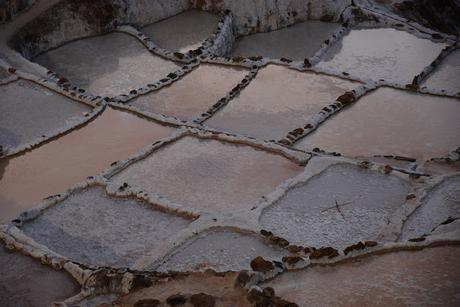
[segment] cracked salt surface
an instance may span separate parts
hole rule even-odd
[[[245,76],[249,71],[245,69],[221,66],[217,65],[210,65],[202,64],[199,67],[171,85],[160,90],[139,97],[130,102],[130,104],[150,112],[173,116],[185,120],[191,120],[199,116],[206,111],[235,87]]]
[[[110,179],[119,184],[126,182],[132,186],[139,187],[145,191],[156,193],[178,204],[209,212],[231,212],[251,208],[260,197],[269,193],[285,180],[296,175],[301,172],[302,168],[284,157],[247,146],[207,139],[203,140],[195,137],[185,137],[173,143],[161,148],[143,160],[132,165]]]
[[[393,213],[403,205],[410,186],[402,180],[394,176],[385,175],[372,171],[361,169],[355,166],[343,164],[338,164],[330,167],[318,175],[311,178],[306,183],[297,185],[273,205],[264,211],[260,221],[263,228],[271,231],[276,235],[283,237],[293,244],[316,247],[329,246],[336,248],[342,248],[362,240],[376,240],[379,234],[387,224]]]
[[[440,65],[438,65],[432,75],[427,78],[421,85],[421,87],[427,87],[431,89],[438,89],[460,93],[460,51],[458,49],[454,51],[443,60]]]
[[[154,210],[148,205],[129,199],[117,199],[106,196],[103,188],[94,187],[71,196],[62,202],[44,211],[42,215],[26,223],[21,227],[25,234],[54,251],[75,261],[89,265],[123,267],[129,267],[135,264],[136,260],[148,256],[154,259],[164,242],[169,238],[188,226],[191,221],[186,219]]]
[[[64,192],[70,187],[84,180],[89,176],[95,175],[109,167],[112,162],[125,159],[146,146],[172,133],[175,129],[145,120],[129,113],[107,108],[101,115],[84,127],[74,131],[39,147],[31,151],[11,158],[0,160],[0,222],[7,222],[16,217],[21,212],[32,207],[44,198],[55,194]]]
[[[297,148],[310,150],[317,147],[327,151],[335,151],[346,155],[363,157],[377,155],[396,155],[415,158],[420,161],[427,160],[431,158],[445,156],[460,145],[460,104],[457,99],[420,94],[389,88],[381,88],[363,97],[349,108],[344,110],[322,125],[314,132],[307,136],[296,145]]]
[[[260,70],[254,80],[235,98],[226,106],[205,123],[208,126],[239,134],[246,135],[268,140],[273,139],[281,139],[290,131],[298,127],[303,127],[308,120],[344,93],[358,86],[360,84],[338,78],[311,73],[299,72],[282,66],[271,65]]]
[[[0,108],[0,145],[7,147],[16,147],[33,141],[59,128],[65,127],[68,122],[74,120],[84,118],[83,113],[91,111],[91,108],[81,103],[74,101],[29,81],[20,80],[0,87],[0,95],[1,99]]]
[[[421,39],[411,34],[398,30],[387,28],[381,29],[369,29],[353,30],[340,41],[333,45],[322,59],[316,66],[319,68],[332,69],[336,71],[340,71],[347,72],[354,75],[375,80],[384,79],[388,81],[402,82],[403,84],[411,83],[414,76],[418,74],[434,60],[447,45],[443,43],[435,43],[426,39]]]
[[[132,90],[160,80],[170,73],[179,69],[179,65],[152,54],[135,38],[123,33],[111,33],[105,35],[74,41],[36,57],[34,61],[45,67],[54,71],[67,78],[73,83],[97,95],[106,96],[115,96],[128,93]]]
[[[286,58],[291,60],[302,61],[306,58],[313,56],[320,48],[322,43],[332,35],[336,31],[340,28],[340,24],[334,23],[329,23],[313,20],[304,22],[282,29],[265,33],[258,33],[241,37],[235,42],[234,48],[231,52],[232,56],[243,56],[247,57],[254,56],[262,56],[274,59]]]
[[[216,29],[219,21],[219,17],[210,13],[198,10],[190,10],[147,26],[140,30],[149,37],[158,47],[169,50],[185,53],[193,49],[196,49],[201,46],[202,42],[212,35]]]
[[[439,247],[426,249],[421,251],[397,252],[364,258],[333,266],[315,266],[302,271],[287,273],[264,285],[273,287],[277,294],[288,300],[296,302],[300,306],[406,306],[414,305],[433,306],[458,306],[460,302],[460,267],[457,262],[460,255],[460,247]]]
[[[49,306],[54,302],[62,301],[71,296],[78,294],[80,289],[77,283],[68,275],[62,271],[56,271],[49,267],[42,265],[39,261],[23,255],[19,253],[9,253],[0,245],[0,300],[2,307],[30,306],[39,307]]]
[[[403,241],[414,238],[418,238],[431,232],[443,223],[447,223],[449,220],[460,219],[460,176],[456,176],[447,179],[433,188],[423,201],[421,206],[412,213],[404,224],[401,236],[401,240]]]
[[[168,259],[157,268],[158,271],[203,271],[210,269],[221,272],[232,271],[249,270],[251,260],[262,254],[265,259],[276,260],[280,259],[288,253],[279,247],[270,244],[255,236],[226,230],[227,231],[211,231],[200,234],[192,238],[171,255]]]

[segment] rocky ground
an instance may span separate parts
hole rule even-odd
[[[36,1],[0,2],[0,56],[0,301],[2,306],[272,306],[432,305],[455,306],[460,304],[460,274],[457,263],[460,239],[460,71],[456,21],[458,1],[326,1],[264,1],[80,1]]]

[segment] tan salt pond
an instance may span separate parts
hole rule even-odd
[[[21,212],[31,207],[37,202],[48,196],[66,191],[71,186],[82,181],[87,177],[98,173],[110,166],[112,162],[127,158],[145,146],[154,142],[170,134],[173,129],[140,118],[131,114],[107,108],[104,113],[86,126],[19,156],[8,159],[0,160],[0,221],[5,222],[14,218]]]
[[[112,180],[120,184],[126,182],[132,186],[140,187],[145,191],[156,193],[167,198],[173,202],[209,212],[232,212],[243,209],[249,209],[254,205],[258,198],[272,191],[285,180],[296,175],[302,170],[300,166],[283,157],[247,146],[211,140],[202,140],[195,137],[186,137],[160,149],[145,159],[129,167],[113,177]]]
[[[246,69],[221,66],[217,65],[209,65],[203,64],[195,70],[184,77],[180,80],[165,88],[147,95],[141,96],[129,103],[151,112],[174,116],[186,120],[191,120],[205,112],[221,98],[226,96],[225,95],[243,79],[248,72]]]
[[[325,267],[319,266],[300,271],[287,273],[266,284],[274,288],[277,295],[303,306],[407,306],[411,305],[436,306],[458,306],[460,302],[460,267],[457,262],[460,255],[460,247],[440,247],[420,251],[404,252],[398,252],[370,257],[335,266]]]
[[[206,125],[226,131],[256,137],[262,139],[281,139],[291,130],[305,125],[310,117],[318,113],[324,107],[333,102],[345,92],[358,86],[359,84],[338,78],[310,73],[300,72],[277,65],[270,65],[260,71],[254,80],[235,98],[224,108],[217,113],[209,120],[205,122]]]
[[[307,136],[296,145],[297,148],[310,150],[316,147],[329,151],[335,151],[350,156],[396,155],[416,158],[418,160],[426,160],[433,157],[443,157],[460,145],[460,100],[429,95],[424,95],[388,88],[382,88],[363,97],[352,106],[342,111],[324,123],[314,132]]]

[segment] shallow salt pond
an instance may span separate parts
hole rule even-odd
[[[299,72],[282,66],[272,65],[260,70],[254,80],[237,96],[204,124],[208,126],[226,131],[268,140],[273,139],[280,139],[293,129],[304,126],[311,117],[320,112],[322,108],[330,104],[347,91],[359,86],[359,84],[338,78],[310,73]]]
[[[7,159],[0,160],[0,221],[5,222],[14,218],[21,212],[33,206],[44,198],[59,193],[64,192],[73,185],[84,180],[89,176],[95,175],[109,167],[112,162],[127,158],[144,147],[172,133],[175,129],[157,124],[140,118],[132,114],[107,108],[104,113],[84,127],[74,131],[24,154]]]
[[[420,237],[431,232],[446,221],[460,218],[460,176],[452,177],[437,185],[426,197],[423,201],[422,205],[413,212],[404,224],[402,231],[401,240],[405,241],[406,240]]]
[[[455,93],[460,93],[460,50],[455,50],[443,60],[439,66],[435,70],[421,85],[421,87],[425,87],[432,89],[451,91]]]
[[[164,49],[185,53],[190,50],[199,48],[203,42],[212,35],[217,28],[219,20],[219,16],[198,10],[190,10],[177,15],[144,27],[141,31],[145,34],[158,46]]]
[[[121,184],[126,182],[130,185],[139,187],[145,191],[155,193],[165,197],[173,202],[207,212],[233,212],[245,209],[250,209],[260,197],[269,193],[285,180],[296,175],[301,172],[302,168],[284,157],[247,146],[207,139],[203,140],[195,137],[185,137],[173,143],[161,148],[146,158],[130,166],[112,178],[114,182]]]
[[[77,262],[89,265],[102,266],[129,267],[135,264],[137,260],[147,257],[153,260],[166,240],[188,226],[191,221],[183,218],[153,210],[151,206],[131,199],[117,199],[106,196],[103,188],[94,187],[72,195],[60,203],[44,211],[42,215],[31,221],[25,223],[21,228],[24,233],[55,252]]]
[[[44,136],[60,128],[64,128],[67,124],[73,120],[82,120],[85,112],[90,112],[91,108],[81,103],[72,100],[29,81],[20,80],[0,87],[0,95],[1,99],[0,108],[0,145],[7,147],[14,147],[27,144]]]
[[[265,33],[258,33],[241,37],[237,40],[231,53],[234,56],[243,56],[247,57],[254,56],[262,56],[274,59],[285,58],[296,61],[302,61],[306,58],[313,56],[320,48],[322,43],[326,40],[340,28],[340,24],[334,23],[329,23],[311,20],[278,30]]]
[[[245,76],[249,71],[245,69],[214,65],[210,65],[202,64],[196,69],[172,84],[159,90],[146,95],[143,95],[131,101],[130,104],[147,111],[176,117],[185,120],[191,120],[199,116],[216,103],[236,86]]]
[[[297,185],[273,205],[264,210],[260,220],[263,229],[272,231],[275,235],[283,237],[293,244],[316,247],[331,246],[335,248],[344,248],[359,241],[376,240],[380,232],[396,210],[403,206],[409,189],[409,185],[397,177],[361,169],[356,166],[339,164],[330,167],[318,175],[311,178],[306,183]]]
[[[57,271],[47,266],[41,264],[39,260],[35,260],[30,257],[22,255],[18,252],[12,253],[6,251],[3,246],[0,246],[0,301],[3,306],[27,306],[48,307],[54,302],[59,302],[78,294],[81,291],[79,285],[65,271]]]
[[[435,306],[458,306],[460,299],[460,267],[457,262],[460,255],[460,247],[440,247],[408,252],[404,251],[363,258],[334,266],[316,266],[300,271],[286,273],[265,284],[275,289],[276,294],[301,306],[405,306],[414,305]]]
[[[384,79],[390,81],[401,82],[404,84],[411,83],[414,77],[423,71],[440,53],[447,44],[441,43],[435,43],[426,39],[421,39],[413,35],[406,32],[387,28],[381,29],[369,29],[353,30],[340,41],[334,44],[331,48],[317,65],[317,67],[331,69],[341,72],[347,72],[353,75],[374,80]]]
[[[318,129],[297,143],[296,148],[310,150],[317,147],[330,152],[334,151],[349,156],[395,155],[416,158],[419,162],[436,157],[443,157],[460,145],[460,103],[457,99],[426,95],[388,88],[381,88],[363,97],[353,105],[343,110],[318,127]]]
[[[129,93],[132,89],[136,89],[158,81],[181,67],[177,64],[152,54],[135,38],[123,33],[111,33],[106,35],[82,39],[67,44],[38,56],[33,60],[41,65],[56,72],[61,76],[68,78],[71,82],[85,89],[94,94],[104,96],[115,96]]]
[[[188,241],[176,251],[163,263],[156,269],[159,271],[203,271],[210,269],[222,272],[229,271],[250,270],[250,261],[258,256],[263,255],[265,259],[276,260],[280,260],[287,252],[279,247],[270,244],[255,236],[229,231],[212,231],[200,234]]]

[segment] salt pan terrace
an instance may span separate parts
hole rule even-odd
[[[460,274],[457,263],[460,240],[460,94],[459,48],[455,36],[402,17],[397,1],[307,1],[220,1],[208,0],[104,1],[38,0],[16,5],[10,0],[0,9],[0,47],[0,306],[272,306],[429,305],[460,306]]]

